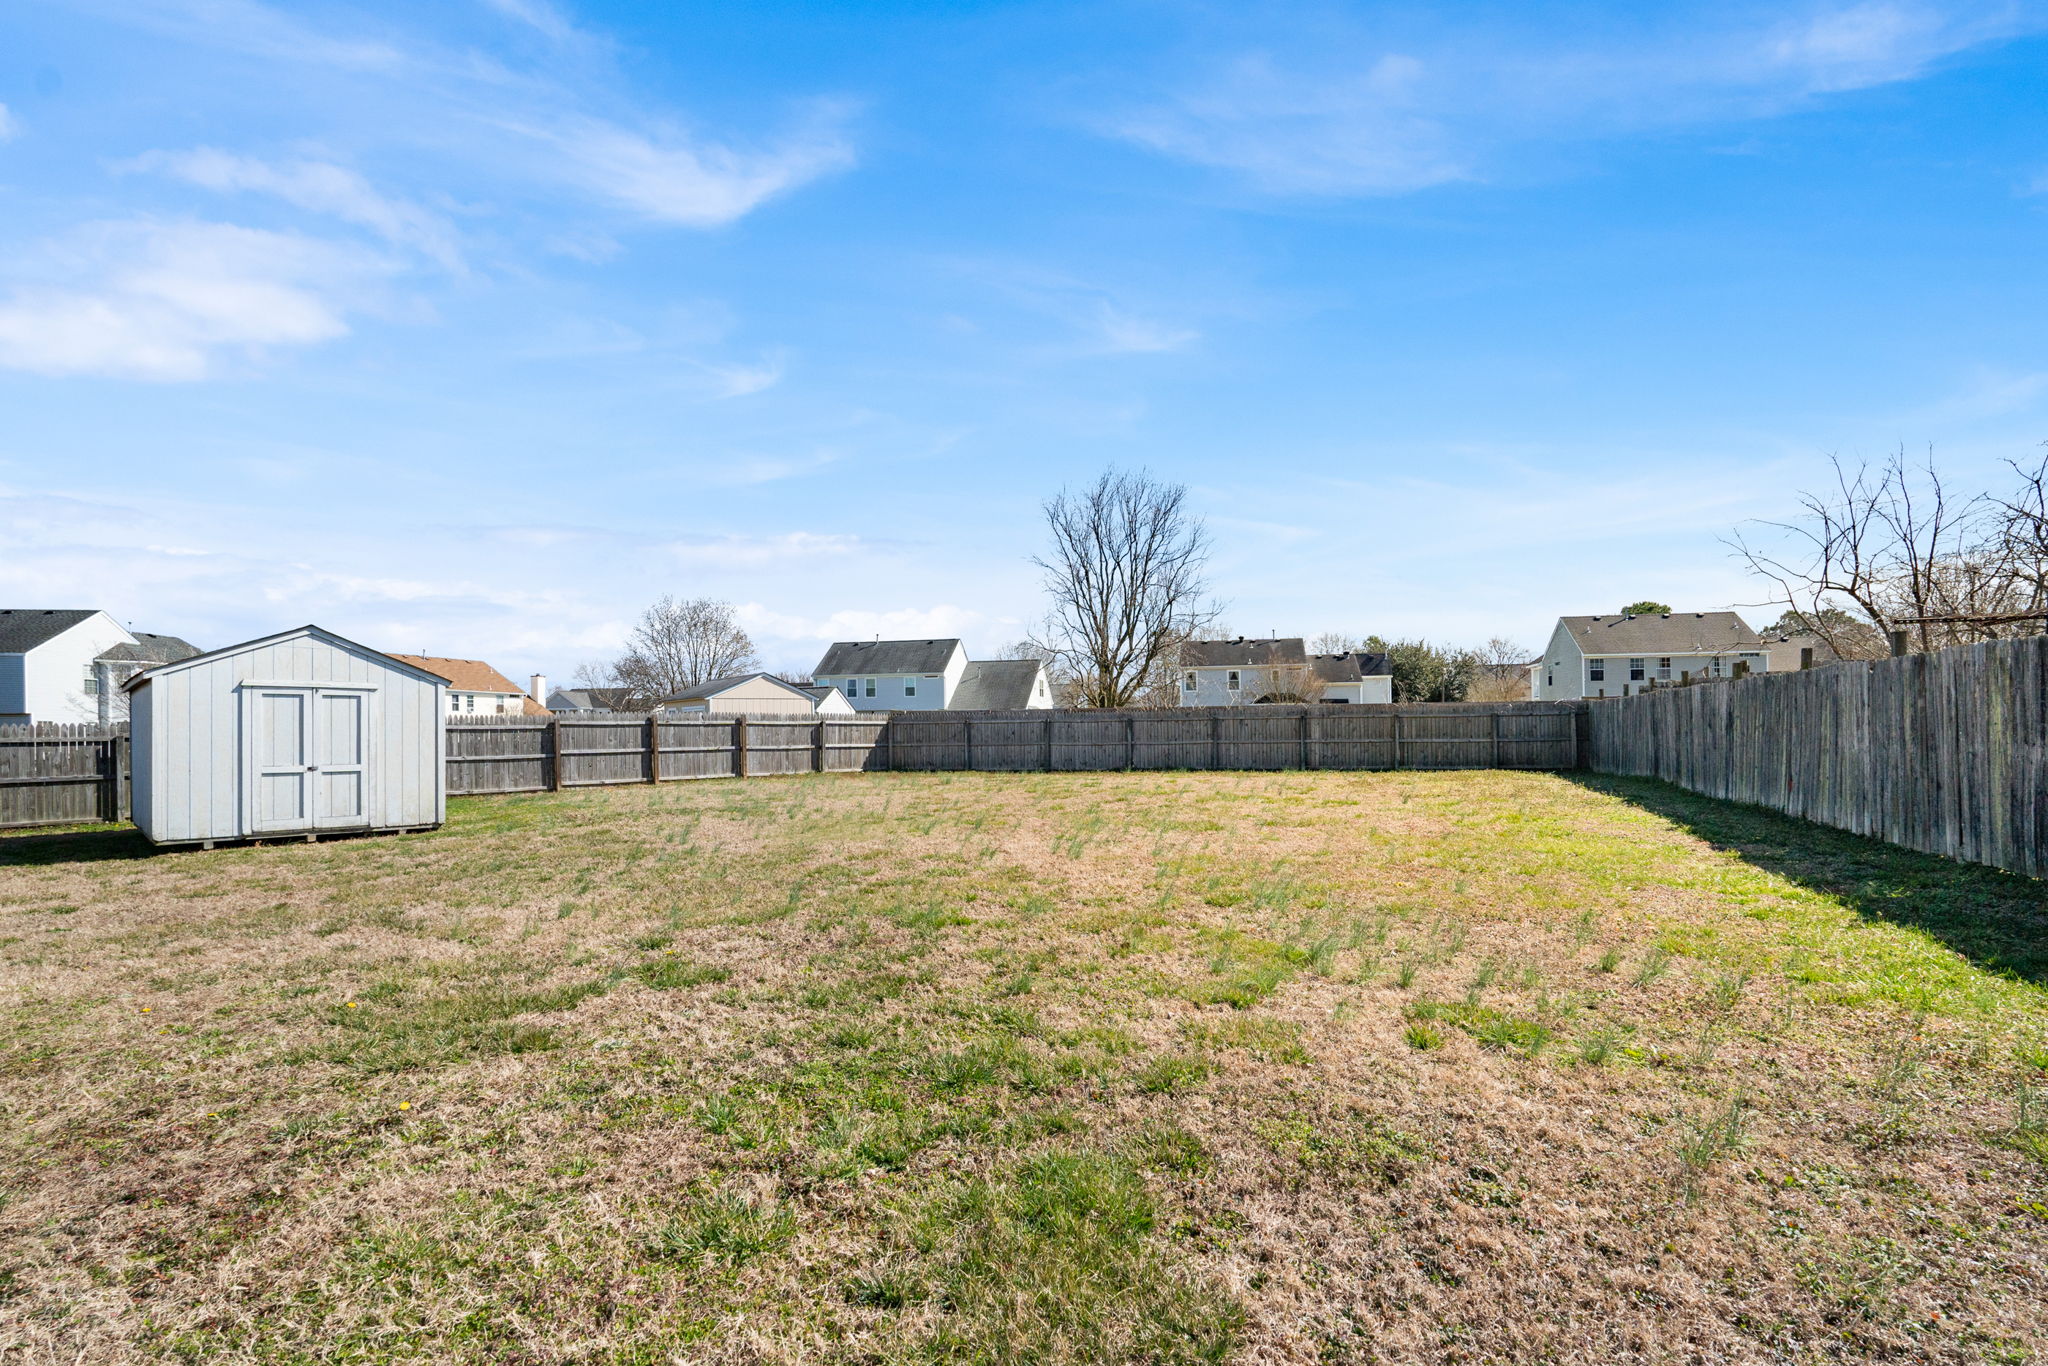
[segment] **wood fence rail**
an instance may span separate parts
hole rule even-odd
[[[1759,805],[1903,846],[2036,876],[2048,875],[2048,636],[1958,646],[1937,652],[1708,683],[1590,704],[1588,766],[1599,772],[1657,777],[1705,795]]]

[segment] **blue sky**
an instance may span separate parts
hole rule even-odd
[[[1782,513],[1828,458],[1932,445],[1958,473],[1986,480],[2048,436],[2048,124],[2042,106],[2048,6],[1996,3],[1339,5],[1119,3],[582,4],[457,0],[426,6],[208,0],[73,0],[0,13],[0,598],[11,606],[92,606],[211,646],[310,620],[384,648],[487,658],[517,677],[604,656],[659,593],[733,600],[774,667],[808,668],[830,638],[955,633],[991,653],[1038,616],[1039,502],[1115,463],[1186,481],[1216,538],[1215,585],[1234,630],[1542,640],[1553,618],[1651,595],[1694,610],[1755,600],[1719,538],[1741,519]]]

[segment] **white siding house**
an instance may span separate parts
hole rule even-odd
[[[1392,701],[1392,676],[1385,655],[1362,651],[1333,655],[1309,655],[1301,638],[1240,639],[1188,642],[1181,648],[1178,702],[1184,706],[1232,706],[1279,700],[1307,699],[1323,703],[1388,703]]]
[[[156,844],[212,844],[218,841],[433,827],[444,821],[443,746],[443,679],[312,625],[149,669],[126,684],[131,704],[134,820]]]
[[[1534,700],[1619,697],[1643,691],[1650,684],[1734,676],[1738,672],[1768,672],[1773,666],[1770,646],[1733,611],[1644,615],[1570,616],[1560,618],[1542,658],[1530,667]]]
[[[189,644],[175,637],[130,632],[106,612],[93,609],[0,609],[0,724],[104,722],[126,720],[125,696],[118,691],[120,683],[149,665],[171,661],[197,653]]]
[[[812,673],[816,685],[837,687],[855,711],[945,710],[950,696],[957,691],[970,661],[959,639],[939,639],[834,643]]]

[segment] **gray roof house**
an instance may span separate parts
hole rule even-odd
[[[1772,665],[1770,646],[1734,611],[1663,614],[1567,616],[1560,618],[1543,657],[1530,666],[1533,697],[1537,700],[1619,697],[1642,691],[1651,684],[1731,676],[1738,672],[1766,672]]]
[[[970,661],[959,638],[928,638],[907,640],[834,642],[813,672],[816,685],[836,688],[856,711],[964,709],[986,710],[1046,708],[1053,703],[1042,663],[1032,660]]]
[[[557,688],[548,694],[545,706],[550,713],[575,713],[631,710],[633,699],[630,689],[615,687],[597,688]]]
[[[1362,651],[1323,655],[1309,655],[1301,638],[1238,638],[1227,640],[1188,641],[1181,647],[1178,701],[1183,706],[1224,706],[1263,703],[1311,694],[1321,703],[1385,703],[1393,701],[1391,671],[1385,655]]]
[[[95,609],[0,609],[0,724],[35,722],[103,724],[128,718],[128,700],[120,685],[146,668],[179,661],[197,655],[197,649],[179,637],[145,632],[130,632],[106,612]]]

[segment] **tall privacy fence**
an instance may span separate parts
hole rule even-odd
[[[128,738],[125,722],[105,727],[89,724],[0,725],[0,827],[21,827],[125,820],[129,814]]]
[[[2048,678],[2048,636],[1955,647],[1935,653],[1761,675],[1593,703],[1590,709],[1588,767],[1604,773],[1654,776],[1702,794],[1759,805],[1915,849],[2038,876],[2048,875]]]

